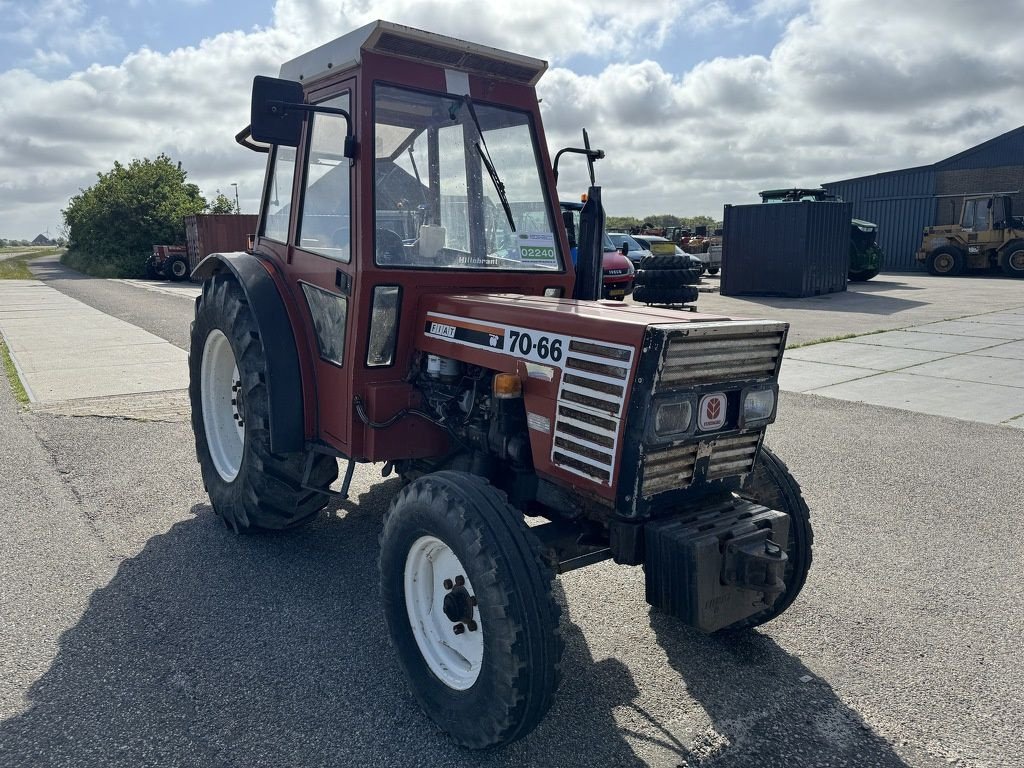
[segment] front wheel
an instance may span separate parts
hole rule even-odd
[[[412,691],[426,713],[460,745],[480,749],[512,741],[530,733],[550,707],[558,682],[562,642],[559,630],[560,608],[551,595],[553,575],[542,556],[540,543],[524,524],[521,513],[508,504],[503,494],[480,477],[461,472],[444,471],[422,476],[401,491],[386,516],[381,535],[380,580],[384,617],[392,642]]]
[[[337,476],[337,462],[332,456],[316,453],[275,454],[270,450],[269,403],[266,381],[267,359],[259,331],[243,290],[231,275],[218,275],[204,282],[193,323],[189,356],[191,417],[201,475],[215,512],[238,532],[295,528],[313,518],[329,501],[326,491]],[[307,461],[311,462],[308,478],[303,484]]]
[[[926,264],[929,274],[940,276],[953,276],[961,274],[964,268],[964,256],[960,250],[951,246],[942,246],[933,250],[927,257]]]
[[[789,515],[789,531],[785,549],[787,557],[783,578],[785,590],[770,607],[723,630],[727,632],[748,629],[768,622],[780,615],[792,604],[804,586],[812,560],[813,534],[810,519],[810,511],[802,496],[801,488],[785,464],[767,446],[762,446],[758,460],[739,495],[746,499]]]

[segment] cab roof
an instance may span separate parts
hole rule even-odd
[[[548,66],[545,61],[378,19],[283,64],[280,71],[280,78],[308,83],[340,70],[346,70],[359,64],[364,51],[434,64],[448,69],[471,73],[532,86],[536,84]]]

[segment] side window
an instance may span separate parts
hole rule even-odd
[[[975,218],[975,222],[974,227],[975,231],[989,231],[989,222],[988,215],[990,211],[991,201],[979,200],[976,201]]]
[[[975,212],[975,200],[968,200],[965,205],[962,224],[961,226],[968,229],[972,229],[974,226]]]
[[[313,117],[312,135],[306,163],[305,183],[298,243],[303,249],[345,262],[350,261],[351,230],[350,215],[350,162],[343,155],[346,126],[344,118],[339,115],[316,113]],[[320,105],[349,110],[349,94],[345,93]]]
[[[278,146],[273,149],[273,155],[266,210],[263,227],[263,236],[287,244],[296,154],[295,147]]]

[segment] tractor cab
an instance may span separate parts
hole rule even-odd
[[[254,250],[276,267],[274,276],[294,301],[305,343],[316,346],[309,380],[332,396],[318,408],[318,429],[350,455],[384,455],[390,448],[366,445],[362,428],[353,429],[349,403],[358,395],[371,421],[392,416],[395,402],[408,405],[411,394],[399,384],[413,357],[414,311],[424,294],[487,293],[571,296],[575,277],[548,156],[534,87],[547,65],[542,61],[385,22],[375,22],[282,65],[279,78],[255,78],[250,126],[240,134],[243,145],[269,152],[264,198]],[[422,423],[393,430],[387,439],[428,452],[437,447]]]

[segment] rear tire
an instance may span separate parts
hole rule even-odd
[[[386,515],[380,539],[380,583],[385,622],[410,687],[425,712],[459,744],[477,750],[513,741],[531,732],[550,707],[559,679],[559,666],[563,645],[559,630],[560,608],[551,593],[553,574],[543,558],[540,543],[523,522],[521,513],[508,504],[503,494],[481,478],[462,472],[444,471],[422,476],[402,490]]]
[[[166,263],[163,270],[170,280],[177,282],[185,280],[190,274],[189,266],[186,257],[179,255],[170,258]]]
[[[999,255],[998,262],[1000,268],[1007,276],[1017,278],[1024,278],[1024,242],[1012,242],[1001,251]]]
[[[747,482],[738,495],[753,502],[788,514],[790,518],[789,534],[785,549],[788,559],[785,567],[784,578],[786,588],[771,607],[721,631],[728,632],[744,630],[766,623],[783,613],[794,601],[804,586],[812,562],[813,534],[810,519],[810,511],[802,496],[801,488],[785,464],[767,446],[762,446],[758,460]]]
[[[266,378],[267,362],[264,347],[245,293],[232,275],[217,275],[205,281],[197,304],[189,354],[191,417],[202,478],[215,512],[237,532],[290,529],[308,522],[327,504],[329,497],[325,492],[338,475],[337,459],[320,453],[313,454],[308,488],[301,487],[308,453],[276,454],[270,451],[269,406]]]
[[[719,267],[708,267],[707,272],[711,275],[715,275],[719,273],[720,269]]]
[[[692,303],[698,300],[698,290],[693,285],[684,285],[676,288],[658,287],[652,287],[645,285],[640,285],[634,289],[633,296],[634,301],[649,304],[664,304],[668,305]]]
[[[852,282],[861,282],[870,280],[879,274],[879,269],[868,269],[870,270],[856,271],[850,271],[848,274],[848,279]]]
[[[952,246],[940,246],[928,254],[926,261],[928,272],[933,275],[942,276],[955,276],[961,274],[964,268],[964,255],[960,250]]]

